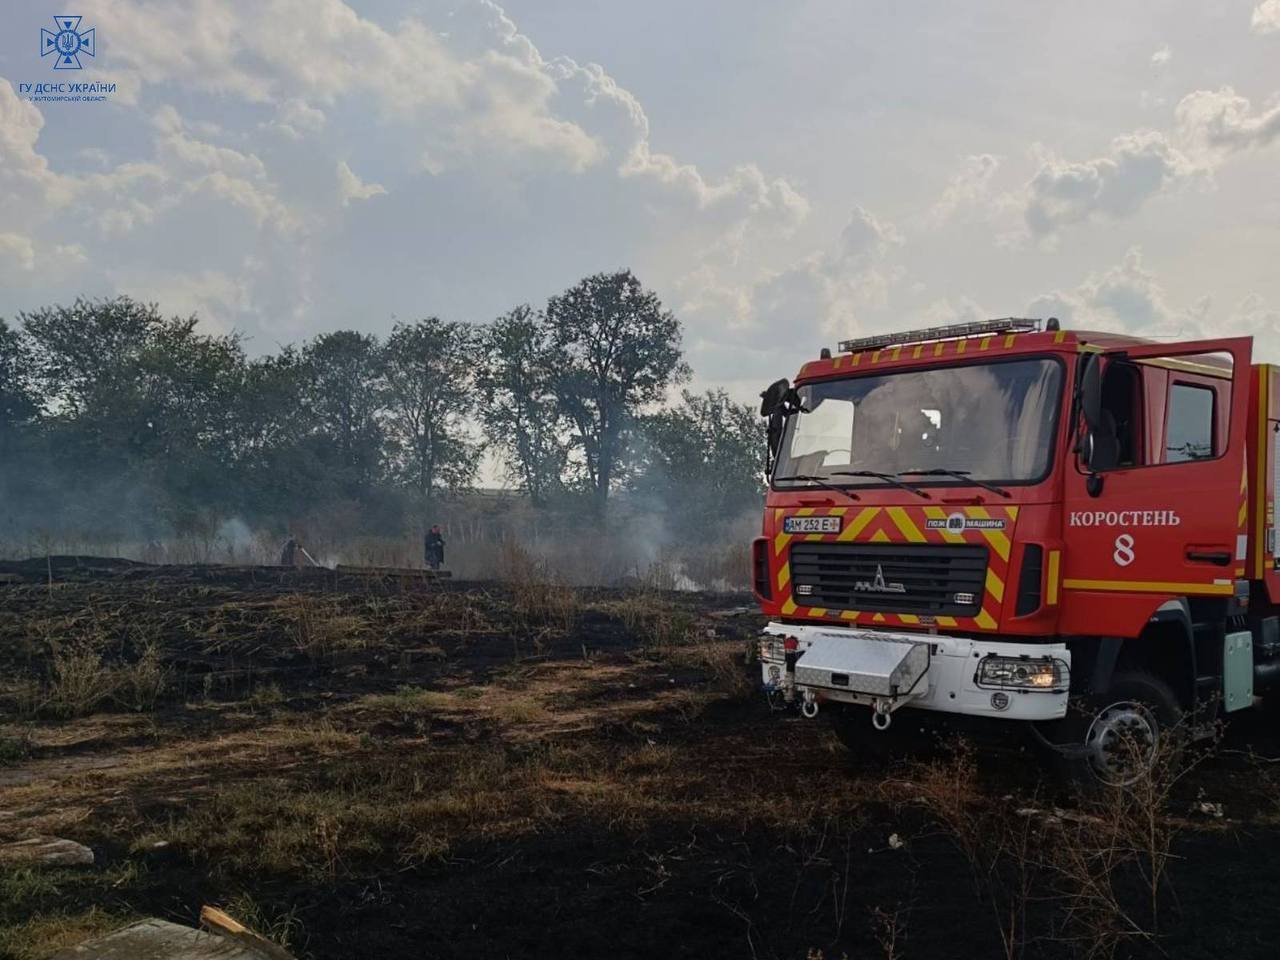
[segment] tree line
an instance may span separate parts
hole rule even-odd
[[[298,517],[336,508],[356,510],[369,530],[391,530],[474,487],[484,451],[494,454],[509,482],[540,509],[604,518],[618,492],[703,531],[759,503],[762,435],[754,411],[717,390],[667,399],[690,378],[678,319],[628,271],[588,276],[538,309],[524,304],[484,325],[434,318],[398,323],[385,338],[343,329],[250,357],[240,334],[205,333],[196,317],[164,316],[157,306],[122,297],[50,306],[0,321],[0,531],[40,529],[153,537],[196,532],[230,516],[283,528]]]

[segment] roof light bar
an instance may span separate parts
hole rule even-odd
[[[919,329],[900,333],[885,334],[839,342],[838,350],[843,353],[849,353],[895,345],[899,346],[946,339],[954,339],[1005,333],[1039,332],[1041,320],[1014,317],[990,320]]]

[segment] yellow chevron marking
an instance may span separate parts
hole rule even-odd
[[[934,356],[936,357],[942,355],[944,351],[944,342],[939,342],[935,345],[934,352]]]
[[[838,536],[838,540],[843,541],[853,540],[879,512],[879,507],[866,507],[861,509],[857,516],[852,520]]]
[[[979,531],[988,541],[1002,559],[1007,562],[1009,557],[1010,545],[1008,537],[1001,530],[990,530],[984,529]],[[964,509],[969,517],[979,519],[991,519],[989,511],[982,507],[968,507]]]
[[[847,610],[841,613],[841,618],[848,620],[855,620],[859,615],[859,611]]]
[[[1046,605],[1056,605],[1058,601],[1059,577],[1060,551],[1050,549],[1048,558],[1046,592]]]
[[[989,347],[992,337],[985,337],[980,340],[979,349],[981,351],[986,351]]]
[[[792,535],[784,533],[778,533],[774,539],[774,549],[775,555],[781,555],[786,546],[791,539]]]
[[[995,628],[996,622],[992,616],[984,609],[979,613],[975,619],[975,623],[979,628],[989,630]]]
[[[1065,338],[1066,331],[1060,330],[1055,333],[1054,340],[1054,344],[1062,343]]]
[[[821,617],[825,616],[827,612],[826,608],[810,608],[809,615],[813,617]]]
[[[906,614],[900,614],[899,618],[903,623],[910,624],[919,624],[920,621],[918,615]]]
[[[903,508],[899,507],[888,507],[887,512],[904,537],[910,542],[923,542],[925,537],[912,521]]]
[[[1016,334],[1010,334],[1005,335],[1003,347],[1007,349],[1012,347],[1015,344]]]
[[[893,349],[892,354],[890,359],[895,361],[899,359],[901,348],[901,346],[895,346]]]
[[[882,529],[877,531],[870,537],[870,542],[889,542],[890,540],[889,536]]]
[[[964,536],[949,531],[944,527],[933,528],[933,532],[940,534],[946,543],[960,543],[964,542]],[[924,512],[928,518],[936,520],[945,520],[947,515],[947,511],[940,507],[934,506],[924,507]]]
[[[861,357],[861,352],[853,354],[850,362],[850,366],[854,367],[859,365]]]
[[[780,567],[777,574],[777,585],[780,592],[784,590],[789,582],[790,578],[789,561],[784,561]]]
[[[1119,591],[1128,592],[1142,592],[1193,595],[1231,595],[1235,587],[1229,583],[1216,584],[1180,582],[1064,579],[1062,588],[1072,590]]]
[[[873,621],[878,622],[884,622],[885,618],[883,614],[879,613],[876,613],[873,618]]]
[[[919,359],[922,353],[924,345],[920,344],[915,347],[912,355],[913,359]]]
[[[956,618],[949,616],[944,616],[940,615],[935,618],[938,625],[948,627],[953,627],[957,626],[957,622]]]
[[[1240,506],[1238,511],[1237,524],[1238,527],[1245,527],[1247,516],[1247,502],[1243,502]]]
[[[957,341],[956,354],[964,354],[967,344],[967,340],[962,338]]]
[[[881,351],[877,350],[872,352],[870,359],[870,363],[874,364],[878,363],[880,356]]]
[[[1004,583],[989,565],[987,572],[986,579],[986,589],[998,602],[1002,603],[1004,595]]]
[[[830,516],[843,517],[846,513],[848,509],[847,507],[833,507],[828,510],[828,515]]]
[[[1005,508],[1008,515],[1010,519],[1016,520],[1018,515],[1019,507],[1015,506],[1010,506]]]
[[[833,369],[838,369],[842,366],[844,359],[844,355],[840,355],[835,358],[833,364]]]
[[[781,608],[781,613],[784,615],[789,615],[795,612],[797,608],[792,598],[789,597],[783,604]]]

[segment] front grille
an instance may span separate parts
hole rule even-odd
[[[987,547],[980,545],[799,542],[790,547],[790,571],[795,601],[801,605],[839,610],[878,611],[937,616],[975,616],[982,607],[988,561]]]

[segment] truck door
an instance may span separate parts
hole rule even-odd
[[[1139,595],[1194,596],[1231,595],[1233,580],[1242,575],[1246,549],[1244,472],[1250,364],[1250,337],[1167,345],[1147,345],[1094,355],[1100,370],[1094,428],[1086,427],[1083,401],[1075,405],[1078,444],[1064,472],[1063,590],[1096,593],[1116,602],[1102,608],[1077,601],[1064,607],[1063,630],[1080,629],[1088,618],[1091,633],[1113,632],[1098,622],[1113,610],[1129,629],[1113,626],[1116,635],[1133,635],[1146,621]],[[1134,601],[1126,614],[1120,594]],[[1077,400],[1082,401],[1081,378],[1077,376]]]

